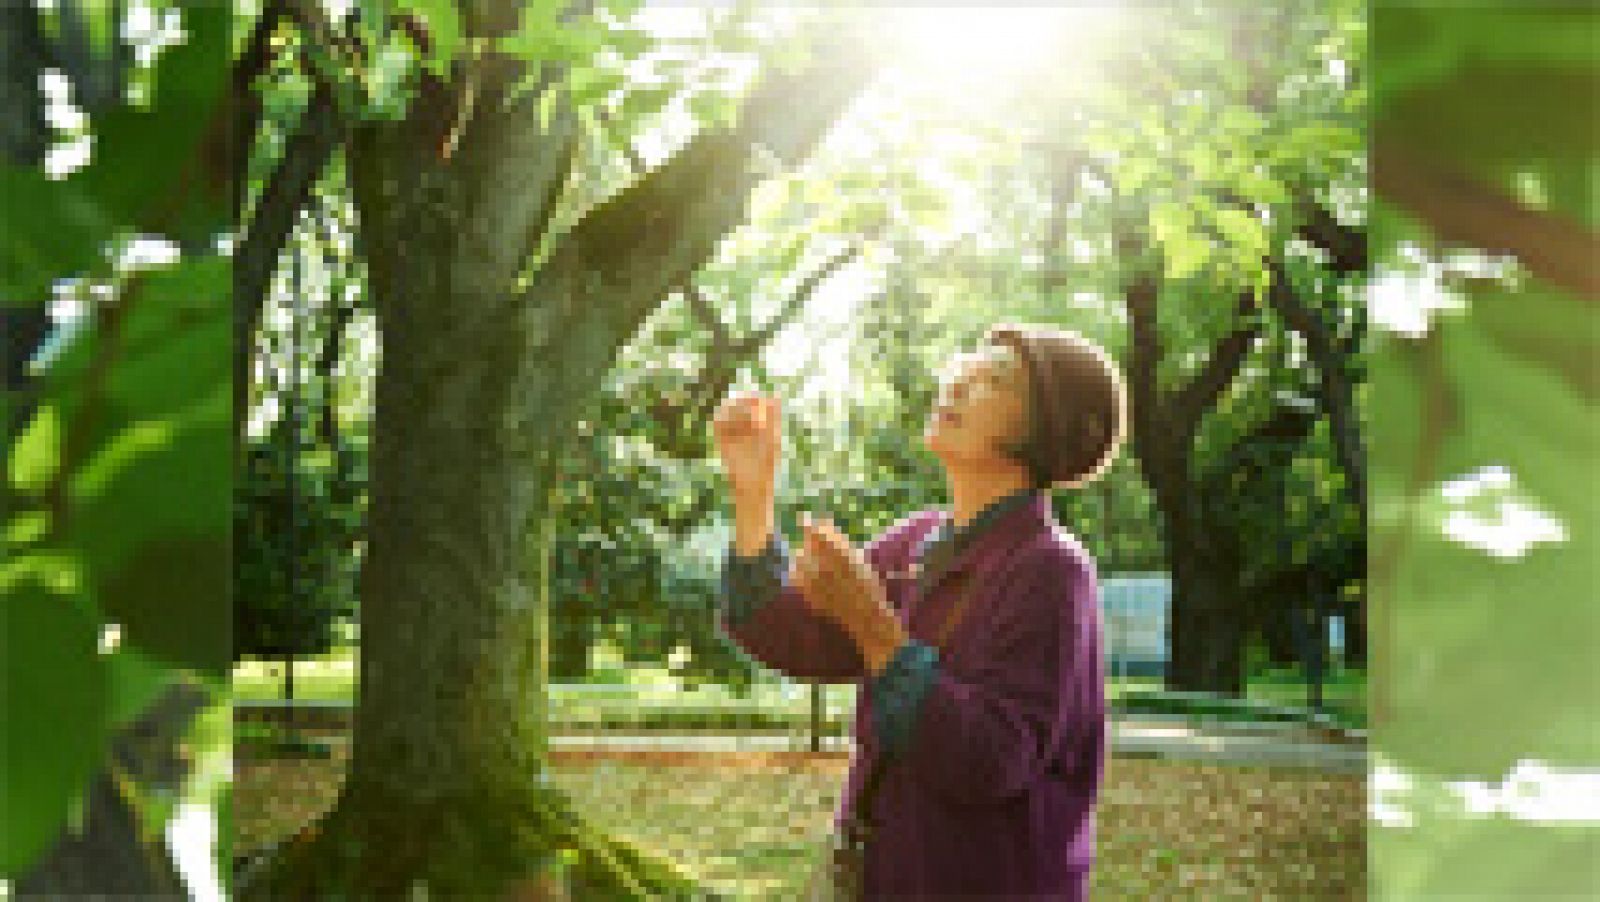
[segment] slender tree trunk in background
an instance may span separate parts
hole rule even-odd
[[[1346,605],[1343,609],[1346,618],[1343,631],[1344,645],[1344,665],[1353,668],[1366,668],[1368,659],[1367,611],[1364,588],[1363,595],[1353,603]]]

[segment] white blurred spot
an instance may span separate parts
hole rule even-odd
[[[1524,204],[1535,209],[1544,210],[1548,209],[1549,203],[1548,192],[1543,178],[1536,172],[1523,170],[1516,172],[1513,177],[1513,189],[1518,200]]]
[[[690,661],[692,657],[690,649],[686,645],[680,644],[675,646],[668,656],[668,663],[670,668],[675,669],[682,667]]]
[[[181,11],[175,7],[164,8],[159,21],[148,0],[131,0],[121,27],[123,40],[134,47],[137,61],[141,67],[150,67],[158,53],[166,47],[179,43],[187,36],[182,26]]]
[[[1498,557],[1519,557],[1534,545],[1543,542],[1563,542],[1569,537],[1562,522],[1534,505],[1515,491],[1510,471],[1502,465],[1490,465],[1465,476],[1441,484],[1438,491],[1452,509],[1444,517],[1440,525],[1445,535],[1455,541],[1478,548]]]
[[[1374,765],[1369,773],[1368,818],[1388,827],[1407,826],[1414,824],[1414,817],[1411,811],[1402,805],[1398,797],[1406,795],[1412,790],[1414,783],[1409,774],[1383,761],[1374,754]]]
[[[1465,300],[1442,284],[1439,270],[1428,265],[1421,274],[1382,269],[1369,285],[1367,290],[1369,315],[1374,324],[1412,338],[1419,338],[1427,333],[1435,310],[1465,310]]]
[[[223,899],[221,883],[216,867],[214,849],[217,832],[214,811],[210,805],[184,801],[166,825],[166,840],[174,861],[189,890],[189,898],[198,902],[209,902]]]
[[[247,432],[253,438],[259,438],[264,436],[273,422],[279,418],[279,402],[276,394],[267,394],[253,410],[247,426]]]
[[[109,623],[103,626],[100,637],[99,654],[106,654],[112,652],[120,645],[121,635],[120,623]]]
[[[173,265],[180,257],[180,250],[177,244],[164,238],[140,235],[124,243],[116,253],[114,265],[117,272],[124,273],[135,272],[156,267]]]
[[[81,277],[56,280],[52,287],[54,298],[48,306],[48,314],[54,325],[61,326],[76,321],[88,313],[88,306],[81,296],[83,281]]]
[[[49,103],[64,102],[70,97],[70,81],[60,69],[46,67],[40,70],[38,79],[40,91]]]
[[[1347,72],[1347,67],[1346,63],[1343,59],[1335,58],[1330,58],[1327,62],[1327,68],[1329,73],[1335,81],[1342,85],[1346,84]]]
[[[46,105],[45,112],[45,117],[48,124],[57,131],[72,132],[80,131],[86,128],[88,124],[87,117],[80,108],[69,102],[51,102]]]
[[[1510,489],[1512,481],[1509,469],[1502,465],[1489,465],[1478,470],[1467,476],[1450,480],[1439,485],[1441,493],[1448,501],[1463,502],[1485,491]]]
[[[47,177],[52,180],[59,180],[88,164],[92,156],[93,135],[85,134],[67,142],[55,144],[48,149],[44,162],[44,166]]]
[[[1436,310],[1465,310],[1465,298],[1449,283],[1455,279],[1494,280],[1514,290],[1519,287],[1526,273],[1512,255],[1491,255],[1474,250],[1453,250],[1441,258],[1435,258],[1423,247],[1413,242],[1402,242],[1398,249],[1401,264],[1397,267],[1379,264],[1376,275],[1367,288],[1370,318],[1378,325],[1414,338],[1426,334]]]
[[[1499,786],[1480,781],[1454,781],[1445,785],[1464,802],[1468,815],[1484,816],[1499,812],[1520,820],[1537,821],[1600,821],[1600,771],[1579,769],[1559,769],[1537,761],[1520,760]]]

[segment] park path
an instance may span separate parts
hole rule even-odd
[[[1109,721],[1110,753],[1118,756],[1259,766],[1302,767],[1333,773],[1366,774],[1368,765],[1364,735],[1357,733],[1339,736],[1271,723],[1196,723],[1183,717],[1143,714]],[[809,752],[814,748],[808,731],[750,731],[735,733],[695,730],[557,729],[551,735],[551,750],[565,752],[615,752],[638,751],[722,753],[729,752]],[[348,720],[349,702],[295,702],[295,718],[303,727],[340,729]],[[251,718],[282,712],[282,703],[252,701],[236,703],[236,714]],[[816,750],[847,757],[854,749],[850,737],[827,736],[819,739]]]
[[[1365,746],[1291,738],[1287,734],[1257,733],[1229,730],[1209,730],[1175,724],[1113,722],[1109,731],[1112,755],[1262,766],[1305,767],[1334,773],[1365,774],[1368,767]],[[612,731],[583,734],[557,733],[550,738],[552,750],[664,751],[735,752],[809,751],[811,738],[803,734],[767,733],[737,734],[709,733],[618,732]],[[854,745],[848,737],[825,737],[819,742],[822,752],[850,753]]]

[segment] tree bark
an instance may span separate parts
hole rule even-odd
[[[1169,689],[1240,696],[1243,690],[1243,649],[1245,634],[1237,572],[1201,548],[1176,546],[1170,554],[1173,581],[1172,604],[1169,622],[1170,655],[1166,683]]]
[[[420,885],[436,896],[560,897],[542,876],[542,864],[559,847],[579,851],[573,898],[627,898],[692,888],[669,865],[594,832],[542,778],[547,755],[548,617],[556,486],[564,451],[619,351],[645,315],[713,251],[716,239],[743,219],[743,199],[757,180],[749,166],[759,142],[789,160],[805,154],[861,84],[814,86],[803,71],[755,92],[736,129],[711,133],[594,211],[566,236],[528,286],[517,287],[522,268],[549,222],[570,167],[577,132],[572,111],[560,107],[546,128],[526,104],[504,109],[498,97],[519,75],[493,57],[459,61],[450,83],[427,77],[404,122],[368,122],[351,130],[346,149],[359,222],[358,239],[382,336],[371,446],[367,553],[362,565],[360,690],[348,777],[335,807],[321,822],[246,869],[239,898],[312,898],[335,892],[381,898],[406,897]],[[476,113],[458,115],[476,90]]]
[[[1165,683],[1170,689],[1238,695],[1242,689],[1243,601],[1239,579],[1239,562],[1215,536],[1215,524],[1209,523],[1191,462],[1196,432],[1202,419],[1236,375],[1260,327],[1245,325],[1222,340],[1188,383],[1171,392],[1162,390],[1156,378],[1165,355],[1156,318],[1159,283],[1148,255],[1148,243],[1124,213],[1115,220],[1114,245],[1128,275],[1124,290],[1129,328],[1128,386],[1132,427],[1129,443],[1164,521],[1172,589],[1169,616],[1169,660]],[[1249,309],[1248,299],[1240,297],[1240,313]]]
[[[1307,303],[1292,287],[1280,263],[1271,262],[1273,283],[1268,292],[1269,301],[1290,328],[1302,336],[1306,344],[1307,353],[1316,367],[1319,379],[1318,397],[1328,416],[1337,457],[1345,477],[1344,484],[1347,496],[1358,512],[1361,529],[1365,533],[1367,500],[1365,476],[1365,453],[1363,447],[1360,417],[1355,398],[1355,383],[1350,374],[1350,358],[1357,352],[1355,347],[1343,348],[1316,308]]]

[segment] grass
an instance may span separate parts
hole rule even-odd
[[[1112,757],[1108,762],[1099,808],[1093,898],[1268,899],[1364,898],[1366,786],[1361,776],[1332,775],[1291,768],[1273,769]],[[826,828],[844,782],[846,762],[838,759],[813,759],[777,764],[755,755],[743,766],[722,755],[716,765],[654,763],[598,757],[581,759],[557,755],[549,775],[600,827],[672,858],[708,884],[741,899],[792,899],[814,845]],[[332,804],[343,778],[345,750],[330,760],[239,760],[233,798],[237,849],[247,852],[294,830]]]
[[[1345,725],[1364,728],[1366,724],[1366,670],[1336,666],[1325,672],[1323,682],[1323,707]],[[1306,706],[1310,693],[1298,667],[1259,670],[1251,679],[1247,691],[1247,697],[1285,706]]]
[[[755,686],[749,698],[740,698],[717,684],[677,690],[661,670],[648,670],[644,678],[659,680],[655,686],[583,686],[581,690],[558,683],[551,711],[557,723],[579,728],[808,729],[812,719],[809,688],[799,684]],[[350,654],[296,662],[295,697],[313,700],[352,700],[356,673],[355,659]],[[1345,726],[1365,727],[1365,672],[1341,667],[1329,671],[1324,684],[1325,709]],[[1308,693],[1297,668],[1261,669],[1249,681],[1245,698],[1278,706],[1304,707]],[[247,661],[235,668],[233,683],[236,699],[276,700],[282,696],[282,663]],[[1126,677],[1107,680],[1107,698],[1114,703],[1125,696],[1140,697],[1140,710],[1185,713],[1187,704],[1159,698],[1163,681],[1154,677]],[[834,685],[825,688],[825,733],[842,734],[853,720],[854,686]],[[1223,703],[1212,714],[1228,718],[1237,706]]]
[[[356,682],[356,661],[352,653],[333,656],[295,661],[294,697],[303,700],[351,700]],[[248,700],[278,700],[283,696],[283,666],[281,662],[265,662],[250,660],[236,664],[232,677],[234,698]]]

